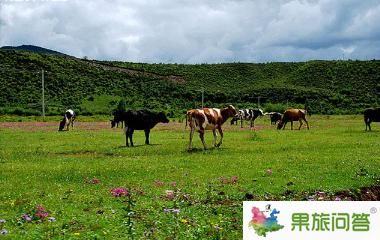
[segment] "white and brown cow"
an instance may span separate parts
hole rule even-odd
[[[59,127],[59,131],[61,131],[66,127],[67,132],[69,129],[70,124],[73,129],[73,124],[76,116],[73,110],[70,109],[66,110],[66,111],[62,120],[60,123]]]
[[[205,150],[206,146],[204,139],[204,134],[205,130],[212,130],[214,137],[214,146],[219,147],[222,143],[223,135],[222,126],[225,121],[229,118],[235,116],[237,113],[236,109],[231,105],[229,105],[226,107],[221,109],[215,108],[211,108],[195,109],[187,111],[186,116],[189,123],[190,128],[190,140],[188,150],[192,150],[192,141],[195,130],[197,130],[200,134],[200,138],[202,142]],[[216,130],[218,130],[220,135],[220,140],[218,144],[216,143],[217,139],[217,134]]]

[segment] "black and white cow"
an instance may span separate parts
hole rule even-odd
[[[150,144],[149,139],[150,130],[158,123],[160,122],[164,123],[168,123],[169,121],[163,112],[157,113],[146,110],[135,111],[129,110],[121,114],[121,119],[124,123],[125,127],[126,139],[126,146],[128,146],[129,148],[128,137],[133,148],[133,142],[132,138],[133,136],[134,130],[144,130],[146,139],[144,144]]]
[[[61,122],[60,123],[59,127],[59,131],[61,131],[66,127],[67,132],[69,129],[70,123],[72,128],[73,128],[73,124],[75,120],[76,115],[75,114],[73,110],[69,109],[64,113],[64,116]]]
[[[235,115],[231,121],[231,125],[235,124],[239,119],[241,123],[241,128],[243,128],[243,120],[249,120],[251,124],[250,125],[252,129],[254,126],[254,122],[256,119],[258,117],[264,115],[263,110],[259,109],[241,109],[243,110],[239,110],[237,114]]]

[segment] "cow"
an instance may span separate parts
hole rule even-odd
[[[277,129],[285,129],[286,124],[290,121],[291,123],[291,130],[293,130],[293,121],[299,121],[300,123],[299,130],[300,130],[303,123],[302,124],[302,120],[305,121],[306,124],[309,131],[309,126],[305,116],[306,114],[306,110],[302,109],[289,109],[285,111],[282,118],[278,124]]]
[[[231,125],[235,124],[239,120],[240,120],[241,126],[242,129],[243,127],[243,120],[249,120],[251,128],[255,127],[254,126],[254,122],[256,119],[258,117],[263,115],[263,111],[260,109],[242,109],[244,110],[239,110],[237,114],[233,117],[231,121]]]
[[[263,114],[265,115],[269,115],[270,117],[271,125],[276,125],[278,121],[280,121],[282,117],[282,114],[277,112],[271,112]]]
[[[160,122],[164,123],[168,123],[169,121],[163,112],[157,113],[146,110],[132,111],[134,110],[129,110],[121,113],[121,121],[124,122],[126,138],[126,146],[129,147],[129,143],[128,138],[132,147],[134,146],[133,141],[133,136],[134,130],[144,130],[146,139],[145,144],[150,145],[149,137],[150,131],[156,124]]]
[[[76,116],[74,111],[70,109],[67,109],[62,120],[61,122],[60,120],[59,131],[63,131],[64,128],[66,127],[67,132],[69,129],[70,124],[73,129],[73,124],[75,120]]]
[[[192,141],[195,130],[199,132],[202,143],[205,150],[207,149],[205,144],[204,137],[205,130],[212,130],[214,137],[214,146],[217,147],[221,146],[223,138],[223,132],[221,127],[227,119],[236,115],[237,113],[236,109],[232,105],[228,105],[227,107],[220,109],[216,108],[212,108],[194,109],[187,111],[186,116],[186,120],[189,124],[190,128],[190,140],[188,148],[189,151],[192,150]],[[217,139],[217,134],[216,130],[218,130],[220,135],[220,140],[218,144],[216,143]]]
[[[380,108],[369,108],[364,111],[364,120],[366,127],[365,131],[367,131],[367,126],[370,132],[371,130],[371,125],[370,127],[371,122],[380,122]]]
[[[111,114],[115,117],[114,118],[110,120],[111,124],[111,128],[118,127],[119,125],[120,122],[121,124],[122,129],[123,127],[123,121],[121,119],[123,112],[126,112],[122,110],[116,110]]]

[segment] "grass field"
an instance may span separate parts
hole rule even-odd
[[[109,122],[84,122],[79,118],[74,130],[67,132],[58,132],[58,120],[54,122],[0,122],[0,218],[7,221],[0,226],[9,232],[3,239],[201,239],[242,239],[242,201],[249,199],[260,200],[270,199],[283,200],[295,199],[299,200],[315,198],[315,192],[322,191],[328,196],[344,190],[357,191],[362,187],[378,184],[380,172],[380,125],[373,123],[373,132],[365,132],[362,116],[311,116],[310,121],[311,129],[278,131],[264,117],[256,121],[256,131],[250,131],[247,125],[243,130],[238,126],[229,126],[229,121],[225,125],[225,138],[221,148],[203,151],[198,135],[194,139],[195,150],[187,152],[188,132],[182,123],[174,122],[159,125],[151,131],[151,146],[144,145],[144,132],[134,132],[135,148],[125,148],[125,139],[121,129],[111,129]],[[29,221],[25,214],[31,216],[35,213],[36,206],[43,206],[50,215],[35,217]],[[212,146],[212,133],[208,132],[206,137],[208,145]],[[122,189],[117,194],[114,188],[127,188],[128,194]],[[113,196],[112,189],[114,194],[127,195],[118,197]]]

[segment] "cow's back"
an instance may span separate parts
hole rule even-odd
[[[287,109],[284,114],[283,119],[287,121],[297,121],[301,118],[304,118],[305,116],[305,111],[301,109]]]
[[[154,127],[158,122],[156,119],[156,114],[152,112],[146,110],[142,110],[136,111],[129,110],[129,111],[124,112],[123,117],[122,117],[128,127],[138,130],[150,129]]]
[[[365,119],[369,119],[370,121],[379,122],[380,122],[380,108],[369,108],[364,111],[364,117]]]

